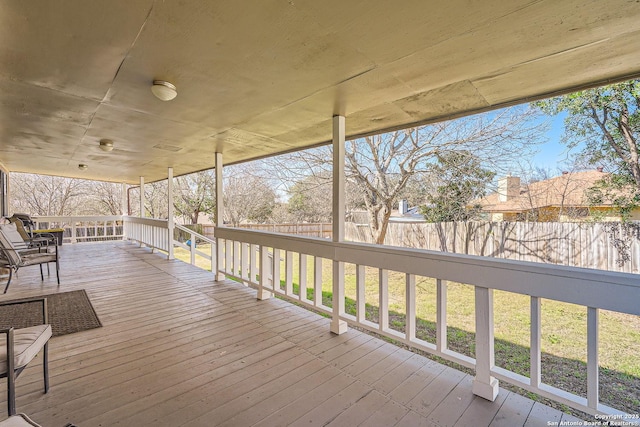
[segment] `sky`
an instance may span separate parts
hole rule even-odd
[[[561,142],[564,129],[564,119],[567,113],[563,113],[556,116],[545,116],[544,120],[549,120],[551,125],[549,129],[546,133],[547,142],[539,147],[539,151],[531,160],[532,166],[547,169],[554,171],[562,167],[562,163],[567,160],[569,152],[567,147]]]

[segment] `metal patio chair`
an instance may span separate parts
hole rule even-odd
[[[47,302],[46,298],[30,298],[14,301],[0,302],[0,306],[26,304],[40,301],[42,305],[42,324],[34,326],[16,329],[12,327],[0,330],[0,378],[7,378],[7,393],[8,415],[12,416],[16,414],[16,398],[15,387],[16,379],[31,361],[43,350],[43,362],[44,392],[47,393],[49,389],[48,360],[48,342],[52,335],[52,329],[48,323]]]
[[[57,283],[60,284],[59,275],[59,265],[58,248],[56,244],[47,246],[29,247],[23,240],[21,245],[18,240],[14,245],[13,240],[17,239],[12,233],[10,228],[3,226],[0,230],[0,267],[4,267],[9,268],[9,277],[4,292],[6,293],[10,285],[14,273],[20,268],[33,265],[40,265],[41,280],[44,280],[42,265],[55,262],[56,268]]]

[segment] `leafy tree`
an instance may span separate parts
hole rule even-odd
[[[215,173],[211,170],[206,170],[178,177],[175,180],[176,184],[174,192],[174,206],[177,214],[190,221],[191,224],[197,224],[200,213],[213,215],[215,207]]]
[[[435,192],[426,196],[426,205],[421,207],[421,212],[427,221],[432,222],[467,221],[479,218],[482,207],[478,204],[472,205],[473,201],[485,196],[487,186],[495,176],[495,172],[483,168],[479,159],[468,151],[437,154],[437,162],[432,168],[432,173],[440,179],[440,184],[436,187]]]
[[[324,222],[331,222],[332,218],[332,185],[330,173],[325,172],[315,175],[309,175],[294,183],[289,189],[288,209],[294,221],[315,223]],[[361,197],[360,190],[352,180],[347,180],[345,187],[345,191],[346,195],[345,200],[347,212],[364,208]]]
[[[548,114],[566,113],[564,141],[571,147],[582,146],[581,152],[583,160],[592,165],[601,165],[612,172],[611,176],[600,183],[592,190],[591,199],[594,204],[607,199],[619,207],[623,216],[638,205],[640,197],[640,150],[638,144],[640,133],[640,81],[638,79],[582,91],[533,103],[537,108]]]
[[[319,177],[311,175],[295,183],[289,190],[288,210],[296,222],[324,222],[331,221],[332,203],[332,192],[331,183],[328,177]]]

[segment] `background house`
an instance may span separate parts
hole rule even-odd
[[[509,176],[498,179],[498,191],[480,200],[483,212],[487,213],[490,221],[522,221],[526,220],[543,222],[558,221],[576,221],[585,220],[596,216],[603,221],[617,221],[621,219],[618,210],[610,200],[598,205],[591,205],[587,198],[588,191],[601,180],[609,175],[598,168],[597,170],[577,172],[565,172],[560,176],[522,186],[521,178]],[[636,209],[631,215],[632,220],[640,220],[640,209]]]

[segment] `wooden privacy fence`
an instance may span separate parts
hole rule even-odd
[[[386,245],[425,249],[430,250],[563,265],[636,273],[640,273],[640,224],[636,222],[625,224],[611,222],[607,223],[505,222],[450,222],[448,223],[390,223],[385,240]],[[348,241],[371,243],[368,225],[348,223],[345,226],[345,236]]]
[[[282,224],[241,224],[236,228],[242,228],[268,232],[273,232],[298,235],[304,236],[326,238],[330,239],[332,235],[332,223],[284,223]],[[215,226],[206,224],[202,226],[204,235],[213,237]]]

